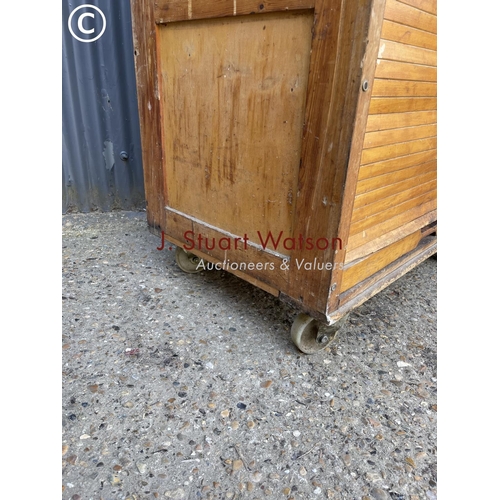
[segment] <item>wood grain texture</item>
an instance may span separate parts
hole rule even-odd
[[[350,267],[344,268],[341,288],[341,292],[345,291],[369,277],[400,257],[414,249],[422,238],[419,230],[365,258],[359,262],[353,263]]]
[[[345,243],[349,236],[349,228],[352,215],[354,198],[363,146],[363,139],[366,126],[371,98],[381,31],[385,6],[385,0],[375,0],[371,5],[370,19],[368,27],[367,43],[362,63],[363,71],[363,80],[368,83],[368,90],[364,92],[358,92],[357,101],[357,114],[351,139],[350,152],[339,221],[337,234]],[[338,307],[340,290],[343,276],[342,267],[345,257],[345,246],[334,254],[334,268],[329,285],[332,291],[327,306],[327,317]]]
[[[432,110],[430,111],[411,112],[401,113],[395,113],[371,115],[368,118],[366,128],[366,132],[370,132],[374,131],[415,126],[426,124],[434,124],[437,120],[437,110]]]
[[[437,34],[437,17],[434,15],[418,9],[410,5],[401,2],[397,0],[387,0],[385,12],[385,19],[397,22],[402,24],[408,26],[432,33]]]
[[[392,172],[358,181],[356,192],[356,196],[400,182],[409,179],[411,179],[429,172],[436,172],[436,166],[437,162],[434,160],[428,162],[422,163],[418,165],[402,169]]]
[[[416,239],[420,228],[436,219],[436,199],[437,93],[436,16],[414,6],[425,6],[428,10],[433,8],[429,0],[409,0],[407,4],[396,0],[387,0],[378,55],[373,96],[371,101],[357,186],[346,251],[345,262],[348,266],[341,291],[351,288],[369,277],[363,267],[384,262],[387,267],[391,260],[397,259],[399,251],[411,251],[405,244],[413,231]]]
[[[429,138],[425,139],[419,139],[415,141],[411,141],[397,144],[391,144],[387,146],[381,146],[377,148],[364,149],[361,158],[361,164],[364,165],[368,163],[373,163],[398,157],[399,156],[404,156],[421,151],[426,151],[430,149],[436,149],[437,143],[436,138]]]
[[[428,192],[435,192],[437,185],[437,180],[432,180],[429,182],[414,186],[407,190],[401,191],[390,196],[380,199],[373,203],[360,207],[353,211],[352,220],[353,223],[387,210],[394,206],[398,205],[409,200],[416,198]]]
[[[378,236],[366,241],[364,244],[352,249],[349,248],[346,254],[345,264],[348,264],[358,259],[363,258],[380,250],[398,241],[411,234],[432,222],[436,221],[437,217],[436,211],[429,211],[426,206],[426,209],[421,211],[425,214],[414,219],[409,218],[396,220],[392,230],[380,232]],[[436,202],[433,203],[435,209]]]
[[[437,142],[436,138],[428,138],[408,142],[373,148],[363,150],[361,165],[378,162],[392,158],[403,156],[418,152],[437,148]]]
[[[364,165],[360,168],[358,180],[361,181],[373,177],[394,172],[409,167],[430,161],[436,160],[437,154],[436,150],[430,150],[392,159],[381,162]]]
[[[375,79],[373,86],[372,96],[377,97],[437,97],[437,84],[435,83],[421,82],[398,80]]]
[[[437,13],[437,0],[399,0],[400,2],[414,7],[420,10],[436,15]]]
[[[395,182],[387,184],[380,188],[357,195],[356,195],[354,203],[354,210],[379,201],[387,197],[426,183],[435,180],[437,176],[435,169],[431,170],[416,176],[399,182]]]
[[[376,78],[383,79],[408,80],[416,81],[433,82],[437,82],[437,71],[436,67],[396,61],[379,60],[375,74]]]
[[[164,179],[163,171],[160,167],[162,155],[161,142],[161,112],[158,92],[157,77],[158,72],[156,64],[157,58],[153,4],[148,0],[131,0],[132,22],[136,78],[138,91],[137,93],[140,123],[142,156],[148,223],[152,228],[160,229],[164,225],[164,207],[166,203],[163,189]]]
[[[382,39],[380,43],[379,53],[378,57],[381,59],[406,62],[430,66],[437,66],[437,56],[436,51],[423,48],[406,45],[398,42]]]
[[[437,50],[437,38],[436,34],[431,33],[412,28],[389,20],[384,20],[382,28],[382,38],[411,46],[415,46],[433,50]]]
[[[299,171],[299,185],[296,212],[295,236],[302,234],[315,238],[337,236],[339,232],[341,206],[346,195],[344,188],[350,159],[353,152],[353,138],[355,126],[359,115],[359,104],[365,100],[361,87],[362,79],[370,76],[363,64],[368,62],[366,55],[369,44],[369,31],[374,0],[338,1],[323,1],[317,1],[309,81],[301,167]],[[305,272],[291,274],[289,295],[298,297],[302,303],[319,311],[326,312],[333,274],[329,271]],[[333,262],[335,251],[330,249],[325,251],[308,252],[308,259],[318,258],[326,262]],[[376,51],[379,39],[373,44]]]
[[[374,147],[410,141],[429,137],[433,137],[437,135],[437,124],[425,125],[407,128],[391,129],[389,130],[366,133],[364,138],[363,147],[367,149]]]
[[[379,246],[385,246],[380,243],[390,233],[393,235],[399,234],[397,230],[407,224],[412,222],[414,230],[419,229],[430,223],[437,220],[436,211],[437,202],[435,197],[429,201],[404,212],[389,219],[384,220],[380,223],[349,237],[348,247],[346,261],[355,259],[352,254],[358,251],[359,247],[366,246],[373,241],[379,240]]]
[[[335,320],[360,305],[403,275],[423,261],[437,252],[437,238],[434,236],[429,236],[422,239],[415,249],[389,264],[384,268],[355,286],[341,294],[339,298],[339,307],[330,315],[330,320]]]
[[[208,1],[192,0],[156,0],[155,19],[157,24],[165,24],[173,22],[203,19],[210,19],[224,17],[266,13],[274,12],[313,9],[315,6],[315,0],[212,0]]]
[[[175,23],[159,27],[160,58],[162,85],[162,103],[164,111],[164,166],[167,180],[166,187],[170,207],[231,233],[241,235],[246,233],[253,242],[259,242],[258,234],[284,234],[282,239],[291,236],[301,150],[301,142],[311,45],[312,11],[297,13],[286,13],[246,16]],[[278,251],[286,255],[290,252],[281,245]]]
[[[381,114],[394,113],[409,112],[431,110],[435,110],[437,107],[437,98],[433,97],[412,97],[414,98],[396,97],[393,98],[389,97],[374,97],[371,101],[369,114]]]
[[[433,189],[417,196],[414,198],[406,199],[400,203],[395,205],[391,205],[387,208],[385,210],[376,212],[351,224],[351,235],[349,239],[353,246],[352,240],[357,234],[367,230],[368,229],[391,219],[418,206],[423,205],[429,202],[433,202],[436,206],[436,189]]]

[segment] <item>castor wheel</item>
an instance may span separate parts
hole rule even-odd
[[[180,247],[177,247],[175,255],[175,259],[177,264],[181,270],[187,273],[198,273],[203,270],[203,266],[198,266],[202,259],[194,254],[186,251]]]
[[[306,314],[302,313],[297,316],[292,325],[291,332],[292,340],[299,350],[307,354],[313,354],[327,347],[336,338],[337,333],[346,321],[348,315],[343,316],[340,320],[329,326],[322,323]]]

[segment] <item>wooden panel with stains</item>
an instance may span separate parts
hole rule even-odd
[[[175,23],[159,27],[161,86],[163,115],[164,166],[169,207],[237,235],[247,234],[252,242],[259,242],[257,233],[278,235],[282,232],[282,239],[291,236],[301,152],[301,141],[311,46],[312,10],[298,13],[281,13]],[[278,250],[285,255],[290,253],[281,243]]]

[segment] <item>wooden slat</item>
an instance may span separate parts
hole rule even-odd
[[[315,0],[212,0],[208,1],[190,0],[156,0],[155,19],[157,24],[162,24],[179,21],[224,17],[273,12],[309,9],[313,9],[315,5]]]
[[[151,0],[132,0],[131,5],[136,78],[139,91],[137,94],[139,111],[145,194],[147,202],[147,218],[149,226],[155,229],[164,228],[164,208],[166,204],[165,194],[163,190],[164,180],[163,170],[159,167],[162,162],[161,135],[161,112],[157,86],[158,69],[157,64],[157,50],[155,37],[150,35],[155,29],[153,7]]]
[[[317,0],[314,14],[315,18],[301,158],[295,218],[294,237],[301,235],[316,238],[339,234],[341,211],[346,196],[345,187],[350,158],[360,153],[363,134],[359,133],[359,142],[353,142],[353,134],[360,115],[360,109],[368,104],[369,93],[361,90],[362,81],[366,78],[367,48],[373,46],[378,50],[379,38],[367,38],[373,19],[372,5],[379,4],[378,0],[335,1]],[[327,270],[313,272],[305,270],[290,276],[288,295],[299,299],[304,306],[326,313],[331,289],[332,272]],[[335,249],[322,251],[318,249],[301,255],[311,260],[315,258],[330,262],[334,261]],[[298,251],[291,254],[292,261],[302,253]],[[374,77],[368,72],[369,83]]]
[[[437,66],[437,55],[436,51],[408,45],[388,40],[382,39],[380,43],[378,58],[381,59],[398,61],[433,66]]]
[[[244,235],[232,235],[225,232],[208,226],[184,214],[178,213],[168,208],[165,209],[168,238],[173,238],[185,245],[187,245],[190,252],[193,239],[196,243],[200,235],[202,243],[207,238],[212,249],[208,250],[206,245],[194,246],[195,253],[201,252],[210,256],[220,262],[226,261],[228,266],[231,263],[262,263],[261,269],[246,270],[245,273],[279,290],[285,290],[289,271],[281,267],[282,258],[272,253],[250,245],[245,249],[241,240],[235,244],[235,239]],[[231,242],[230,250],[222,249],[229,245],[223,242],[223,248],[217,242],[225,241],[227,237]],[[186,231],[191,231],[195,234],[186,234]],[[212,246],[213,238],[216,244]]]
[[[370,110],[370,114],[381,114],[420,111],[433,110],[437,109],[437,97],[415,97],[411,98],[399,97],[376,97],[371,99]]]
[[[372,97],[430,97],[437,96],[437,84],[435,83],[422,82],[398,80],[375,79],[373,84]]]
[[[354,203],[354,210],[381,200],[385,198],[409,189],[415,186],[422,185],[435,179],[438,176],[434,168],[433,170],[406,180],[387,185],[378,189],[361,194],[356,196]]]
[[[437,0],[399,0],[400,2],[414,7],[420,10],[436,15],[437,13]]]
[[[437,71],[436,67],[430,66],[419,65],[394,61],[379,60],[376,71],[375,76],[377,78],[418,81],[433,82],[437,82]]]
[[[363,219],[387,210],[392,207],[411,199],[416,198],[424,194],[435,190],[437,186],[437,180],[433,180],[421,185],[417,185],[406,191],[403,191],[379,200],[376,202],[359,208],[353,211],[352,221],[354,223]]]
[[[363,80],[368,81],[368,90],[364,92],[358,92],[356,108],[356,115],[352,137],[350,141],[350,149],[346,177],[343,189],[344,194],[340,208],[340,217],[337,234],[339,238],[348,238],[350,222],[353,208],[354,198],[361,158],[363,141],[369,110],[381,30],[385,8],[385,0],[374,0],[371,4],[370,20],[366,37],[367,43],[362,62]],[[334,266],[329,285],[330,297],[327,303],[327,314],[333,307],[337,306],[342,280],[342,266],[345,255],[345,246],[334,253]]]
[[[392,244],[346,269],[344,269],[341,288],[341,292],[346,290],[354,286],[378,271],[416,247],[421,238],[420,231],[416,232]]]
[[[436,138],[427,138],[414,141],[367,149],[363,150],[361,162],[362,165],[372,163],[379,162],[383,160],[394,158],[432,149],[436,149],[437,145],[437,141]]]
[[[384,18],[393,21],[398,22],[404,25],[416,28],[433,33],[437,33],[437,17],[434,15],[417,9],[409,5],[400,2],[396,0],[387,0]]]
[[[360,247],[365,245],[369,242],[373,241],[392,231],[397,229],[405,224],[429,213],[433,213],[435,215],[418,227],[423,227],[429,223],[436,220],[435,212],[437,205],[437,201],[435,198],[423,204],[419,205],[392,218],[384,221],[361,232],[349,237],[348,244],[347,243],[349,253]]]
[[[358,182],[362,180],[396,171],[430,161],[435,160],[437,156],[437,150],[430,150],[381,162],[364,165],[359,169]]]
[[[356,195],[358,195],[396,183],[432,171],[436,171],[436,160],[428,162],[393,172],[359,181],[356,190]]]
[[[356,260],[367,256],[387,246],[426,226],[430,223],[436,221],[437,217],[436,210],[425,212],[423,215],[406,223],[403,218],[394,223],[394,228],[390,231],[381,233],[381,235],[356,248],[348,248],[345,261],[346,265]],[[435,209],[436,203],[433,204]]]
[[[436,136],[437,132],[437,124],[427,125],[389,130],[385,131],[370,132],[365,134],[363,146],[365,149],[391,144],[400,143],[423,138]]]
[[[379,292],[402,276],[421,262],[437,252],[437,240],[436,236],[423,237],[415,249],[401,257],[367,279],[341,294],[337,303],[331,304],[329,318],[334,321],[351,311]]]
[[[433,236],[437,236],[438,228],[437,217],[436,220],[432,222],[426,226],[421,229],[422,236],[426,237],[427,236],[431,235]],[[437,215],[437,210],[436,212],[436,217]]]
[[[370,132],[374,131],[408,127],[436,123],[437,119],[437,111],[433,110],[434,111],[426,111],[406,113],[398,113],[384,114],[370,115],[367,121],[366,132]]]
[[[434,189],[414,198],[408,199],[397,205],[392,205],[387,209],[364,218],[351,224],[351,233],[350,237],[367,229],[390,219],[400,214],[410,210],[420,205],[436,200],[437,196],[437,191]]]
[[[403,43],[407,45],[420,47],[432,50],[437,50],[437,36],[434,34],[405,26],[399,23],[387,20],[384,20],[382,28],[382,37],[387,40]]]

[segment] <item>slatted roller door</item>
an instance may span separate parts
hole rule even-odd
[[[341,291],[347,290],[408,251],[412,250],[419,243],[421,228],[436,220],[437,156],[437,21],[436,0],[387,0],[365,136],[348,242]]]

